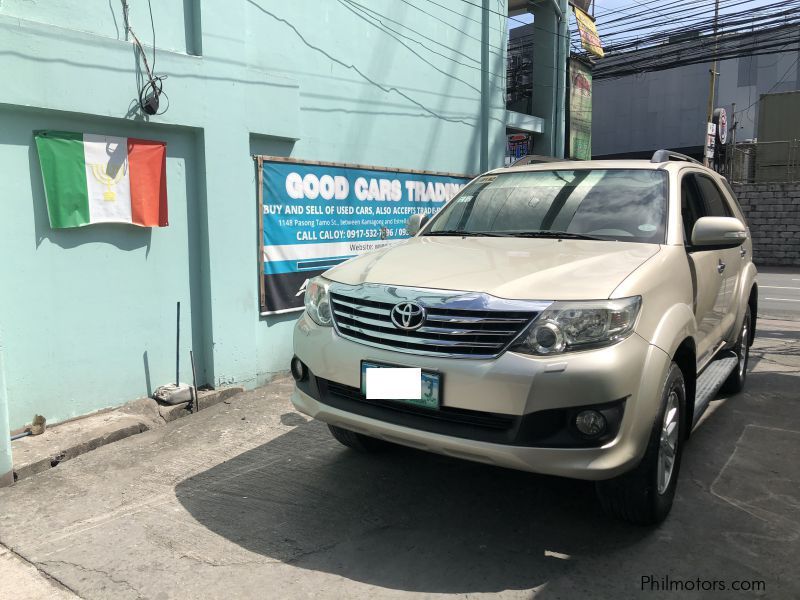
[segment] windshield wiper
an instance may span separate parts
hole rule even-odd
[[[446,230],[441,230],[439,231],[433,231],[423,234],[426,236],[452,236],[475,237],[489,236],[490,237],[505,237],[506,234],[492,232],[476,231]]]
[[[579,239],[590,240],[609,241],[605,238],[578,233],[559,231],[544,230],[540,231],[518,232],[509,232],[504,235],[515,237],[546,238],[556,238]]]

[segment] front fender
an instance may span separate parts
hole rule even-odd
[[[682,303],[671,306],[663,315],[655,329],[649,342],[666,352],[670,357],[674,356],[681,343],[687,338],[695,338],[697,331],[697,327],[695,317],[691,307]]]
[[[755,266],[752,262],[748,262],[740,276],[740,284],[735,306],[736,312],[736,318],[735,325],[733,329],[734,335],[734,339],[728,341],[735,342],[741,329],[744,317],[749,301],[750,294],[754,285],[757,285],[757,270]],[[751,314],[751,344],[756,330],[756,314]]]

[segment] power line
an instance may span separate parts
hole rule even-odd
[[[729,36],[734,33],[755,31],[758,24],[760,30],[774,26],[794,24],[800,16],[795,10],[789,9],[782,12],[768,15],[739,19],[740,13],[732,14],[728,20],[722,22],[724,29],[723,34]],[[669,42],[684,33],[693,33],[698,37],[694,38],[698,40],[706,28],[678,28],[664,31],[631,41],[623,40],[606,45],[607,52],[612,53],[634,47],[655,47],[660,42]],[[708,27],[713,29],[713,24]]]
[[[696,6],[671,11],[664,20],[650,20],[644,24],[638,20],[634,23],[621,23],[617,25],[604,24],[603,37],[607,39],[614,37],[618,38],[633,31],[654,30],[652,35],[662,34],[663,30],[657,31],[658,28],[678,22],[679,26],[670,28],[670,30],[678,31],[682,30],[689,31],[700,28],[709,28],[713,23],[713,11],[708,7],[704,8]],[[759,8],[753,9],[743,9],[737,12],[723,12],[720,16],[721,23],[741,15],[747,15],[756,16],[762,12]],[[756,0],[722,0],[721,6],[726,10],[737,6],[751,3]],[[770,7],[770,11],[774,11],[777,7],[797,5],[797,0],[787,0],[773,3]]]
[[[610,30],[608,25],[600,26],[606,47],[611,52],[619,48],[626,47],[648,45],[675,35],[694,33],[698,34],[713,27],[713,12],[708,8],[694,6],[672,10],[667,18],[648,20],[645,24],[638,21],[630,23],[619,23]],[[770,16],[763,14],[762,10],[746,8],[734,13],[724,12],[734,7],[752,3],[756,0],[722,0],[724,10],[719,20],[720,25],[724,30],[728,23],[735,19],[746,15],[750,18]],[[771,10],[781,7],[797,6],[797,0],[773,3]],[[677,27],[673,26],[676,22],[681,24]],[[648,32],[642,36],[638,32]]]
[[[632,5],[627,6],[596,13],[595,17],[598,18],[602,16],[604,17],[611,14],[615,14],[633,9],[637,9],[633,3]],[[658,2],[663,4],[662,0],[649,0],[639,3],[638,1],[634,4],[641,6],[652,4]]]
[[[254,0],[244,0],[249,4],[262,13],[291,29],[297,38],[308,48],[322,55],[332,62],[357,74],[361,79],[385,93],[393,93],[400,96],[430,116],[444,121],[473,126],[477,120],[475,116],[470,114],[456,115],[447,115],[427,107],[423,103],[394,85],[383,84],[371,77],[355,64],[336,57],[323,48],[309,41],[298,28],[289,20],[272,12]],[[489,116],[491,120],[501,122],[498,118]]]
[[[799,0],[785,0],[781,2],[776,2],[771,6],[769,11],[754,10],[746,8],[736,12],[731,12],[720,15],[719,23],[723,25],[741,19],[752,20],[773,17],[777,14],[784,14],[788,12],[778,13],[776,9],[797,7]],[[713,11],[700,11],[685,15],[680,15],[680,27],[672,27],[666,31],[694,31],[713,28]],[[678,18],[678,14],[686,11],[676,11],[667,20],[652,22],[642,25],[633,26],[612,33],[611,36],[620,37],[629,32],[661,27],[675,23]],[[739,0],[727,6],[728,8],[743,5],[753,0]],[[665,30],[653,31],[654,36],[662,35]],[[609,37],[608,33],[605,37]]]
[[[510,20],[523,24],[529,24],[524,21],[500,12],[493,10],[489,8],[485,8],[481,5],[472,2],[468,0],[458,0],[464,3],[480,9],[493,14],[502,16]],[[432,0],[428,0],[429,2]]]
[[[592,78],[596,80],[614,79],[634,75],[639,75],[645,73],[672,69],[697,64],[708,63],[707,57],[700,57],[670,64],[661,64],[633,70],[599,74],[595,73]],[[729,60],[737,58],[766,55],[773,55],[787,52],[784,46],[777,47],[777,43],[775,48],[764,48],[763,51],[754,52],[742,51],[738,53],[727,54],[719,58],[722,60]]]
[[[685,14],[686,9],[672,13],[673,18],[661,21],[651,21],[643,26],[639,24],[611,32],[604,32],[604,38],[607,42],[606,46],[610,48],[636,44],[640,45],[652,43],[682,33],[699,33],[713,29],[713,19],[711,11],[702,11]],[[755,25],[757,21],[776,17],[777,8],[795,9],[800,3],[796,0],[790,0],[774,3],[770,8],[769,12],[744,8],[737,12],[722,14],[719,20],[720,27],[724,30],[741,22],[747,22]],[[636,31],[648,30],[653,32],[642,37],[626,35]],[[732,4],[728,4],[727,8],[748,4],[754,0],[738,0]],[[673,23],[679,19],[682,25],[675,27],[653,31],[654,28],[662,28]],[[791,9],[778,14],[786,16],[795,14]]]
[[[476,63],[480,63],[480,60],[422,33],[397,20],[376,11],[368,7],[353,0],[339,0],[340,4],[346,4],[354,7],[358,7],[359,10],[370,15],[385,28],[396,33],[406,38],[421,44],[420,42],[395,30],[391,28],[383,22],[385,20],[395,24],[411,32],[424,39]],[[477,39],[482,43],[484,41]]]
[[[472,65],[459,61],[430,48],[418,40],[406,36],[390,28],[376,18],[382,27],[377,28],[396,40],[413,54],[430,66],[444,75],[455,78],[453,74],[444,71],[426,59],[399,38],[402,37],[420,45],[430,52],[465,67],[477,70],[482,72],[485,71],[494,77],[498,76],[487,69],[484,70],[481,66]],[[377,27],[375,24],[368,20],[369,16],[353,8],[350,4],[349,0],[339,0],[340,4],[367,22]],[[460,78],[457,78],[462,84],[480,93],[478,88],[464,81]]]
[[[653,46],[641,50],[615,54],[595,68],[597,73],[636,69],[640,65],[666,64],[667,68],[676,61],[684,61],[688,58],[700,58],[702,62],[714,56],[721,57],[731,53],[747,54],[756,50],[775,46],[781,44],[790,45],[799,41],[797,34],[800,30],[796,24],[791,24],[755,30],[748,28],[724,35],[719,38],[720,48],[711,54],[706,51],[715,44],[711,36]]]
[[[508,15],[488,8],[484,8],[483,6],[467,0],[458,0],[466,4],[475,7],[495,15],[498,15],[521,24],[522,25],[531,25],[529,23]],[[437,3],[432,0],[426,0],[429,2],[456,14],[463,16],[463,14],[455,10]],[[551,31],[543,28],[539,28],[549,33],[560,37],[570,39],[570,34],[565,35],[558,32]],[[569,15],[565,14],[562,18],[567,19]],[[477,20],[472,19],[471,20],[478,22]]]
[[[695,11],[686,16],[690,19],[688,26],[684,17],[682,26],[657,31],[643,37],[624,36],[639,30],[667,24],[672,21],[658,21],[649,25],[631,27],[618,31],[609,44],[606,34],[606,57],[596,68],[596,76],[605,72],[609,77],[624,72],[641,71],[643,67],[664,62],[667,58],[671,61],[680,60],[684,62],[687,57],[707,56],[710,36],[702,36],[703,32],[713,30],[713,20],[704,17],[703,11],[699,12]],[[800,4],[799,0],[785,0],[774,3],[767,11],[763,6],[755,10],[744,7],[739,11],[722,15],[719,24],[722,35],[720,41],[728,45],[726,52],[731,55],[730,42],[751,36],[754,31],[762,31],[772,27],[778,30],[800,24],[800,11],[795,10]],[[750,4],[755,0],[720,0],[728,3],[728,8]],[[673,37],[688,34],[699,36],[691,40],[673,41]],[[621,52],[625,49],[644,46],[643,53]],[[671,14],[684,13],[688,10],[684,8]],[[777,7],[786,10],[774,12]],[[623,60],[625,64],[616,64]]]
[[[399,0],[414,9],[438,21],[448,27],[460,33],[460,34],[477,41],[483,43],[482,39],[467,33],[461,28],[457,27],[433,14],[424,10],[409,0]],[[496,49],[502,49],[502,46],[493,46],[489,46]]]

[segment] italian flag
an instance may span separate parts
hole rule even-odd
[[[37,131],[35,137],[41,167],[51,228],[66,228],[106,222],[125,223],[146,227],[163,227],[168,225],[166,184],[166,143],[151,140],[56,131]]]

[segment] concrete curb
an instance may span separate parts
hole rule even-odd
[[[199,407],[199,411],[219,403],[244,391],[244,387],[229,387],[211,391],[199,391],[197,400]],[[189,409],[189,402],[172,405],[166,405],[158,404],[158,411],[161,417],[168,423],[180,418],[193,414]]]
[[[13,481],[18,481],[45,471],[59,464],[100,447],[148,430],[164,426],[168,423],[193,414],[188,408],[188,402],[175,405],[163,405],[150,398],[143,398],[128,403],[119,408],[66,422],[47,429],[43,435],[29,436],[12,442],[13,472]],[[201,410],[222,402],[244,391],[244,387],[227,387],[216,390],[198,392],[198,404]]]

